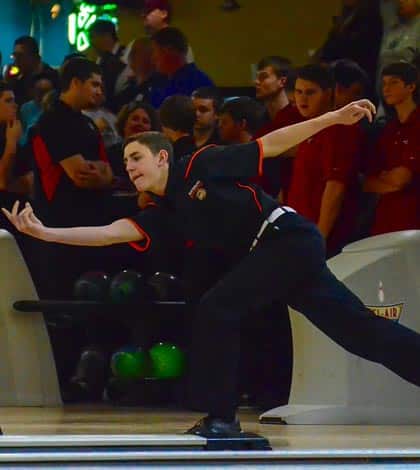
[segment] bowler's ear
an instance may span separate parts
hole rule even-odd
[[[169,155],[167,151],[163,149],[159,151],[158,158],[158,164],[161,165],[168,163],[169,163]]]

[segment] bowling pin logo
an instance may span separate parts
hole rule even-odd
[[[382,281],[379,281],[378,292],[378,301],[382,304],[384,303],[385,299],[385,297],[383,285]]]

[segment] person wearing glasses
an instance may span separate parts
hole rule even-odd
[[[16,39],[14,43],[14,49],[12,55],[14,62],[8,69],[4,78],[14,91],[16,103],[20,105],[33,99],[33,89],[34,85],[33,76],[41,74],[49,78],[51,82],[56,83],[58,80],[58,72],[47,64],[43,62],[39,52],[39,47],[37,42],[32,36],[23,36]]]

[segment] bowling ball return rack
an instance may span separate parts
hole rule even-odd
[[[85,301],[63,300],[20,300],[14,302],[13,307],[16,311],[23,313],[28,313],[41,312],[46,315],[59,315],[63,313],[71,315],[88,315],[93,312],[102,312],[105,314],[119,311],[123,308],[141,308],[151,305],[167,308],[172,307],[184,307],[188,304],[185,300],[169,301],[146,301],[134,304],[115,304],[108,302]],[[159,447],[159,441],[166,442],[165,439],[169,439],[171,442],[180,443],[182,440],[182,447],[196,450],[217,451],[227,450],[240,451],[263,451],[272,450],[268,440],[262,436],[252,433],[242,432],[239,436],[233,437],[203,437],[185,434],[181,440],[163,434],[155,439]],[[175,450],[180,448],[176,445],[170,448]],[[144,439],[150,444],[149,439]]]
[[[49,314],[58,315],[64,312],[68,314],[88,314],[92,312],[97,312],[110,313],[119,311],[123,308],[130,308],[137,309],[149,306],[166,307],[186,307],[188,303],[184,300],[174,301],[150,301],[145,299],[143,302],[129,303],[117,303],[93,301],[59,300],[21,300],[14,302],[13,306],[15,310],[26,313],[41,312],[45,314]]]

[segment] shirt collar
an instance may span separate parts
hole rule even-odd
[[[401,122],[396,116],[393,120],[398,127],[403,127],[408,125],[409,126],[415,122],[416,122],[420,121],[420,105],[417,105],[417,106],[410,114],[405,122]]]

